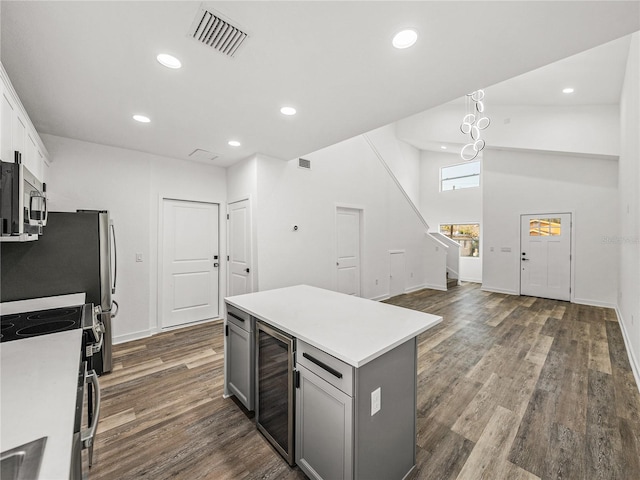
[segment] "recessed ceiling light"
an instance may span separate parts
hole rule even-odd
[[[442,149],[445,150],[447,149],[447,147],[443,145],[444,146],[439,147]]]
[[[139,122],[144,123],[148,123],[150,122],[150,118],[146,116],[138,114],[134,115],[133,114],[133,119]]]
[[[418,36],[416,31],[409,29],[398,32],[394,37],[392,41],[393,46],[398,49],[403,49],[408,48],[415,44]]]
[[[241,146],[241,143],[238,141],[234,140],[230,140],[229,142],[228,140],[228,145],[229,145],[233,147],[237,147]]]
[[[572,93],[574,92],[574,88],[568,87],[562,90],[563,93],[568,94]]]
[[[291,116],[296,114],[296,112],[297,112],[295,108],[289,106],[285,106],[281,108],[280,111],[283,115]]]
[[[168,54],[160,54],[156,57],[158,62],[164,66],[172,69],[176,69],[181,68],[181,64],[180,60],[173,56]]]

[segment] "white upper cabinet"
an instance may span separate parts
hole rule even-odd
[[[0,62],[0,76],[2,80],[0,95],[0,160],[7,162],[13,162],[15,158],[15,151],[20,152],[22,163],[38,180],[44,182],[45,165],[48,161],[48,153],[16,93],[4,68]]]

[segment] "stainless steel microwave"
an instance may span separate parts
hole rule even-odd
[[[15,152],[15,158],[13,163],[0,161],[0,241],[27,241],[36,240],[42,232],[47,220],[46,184],[40,181],[22,164],[20,152]]]

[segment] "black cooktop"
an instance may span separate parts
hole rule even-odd
[[[0,316],[0,342],[16,340],[47,334],[70,330],[82,327],[83,305],[66,307],[14,314],[9,314]]]

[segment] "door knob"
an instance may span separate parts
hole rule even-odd
[[[213,267],[216,268],[219,266],[219,262],[218,264],[217,262],[213,264]]]
[[[250,273],[250,269],[248,268],[246,268],[246,273]]]

